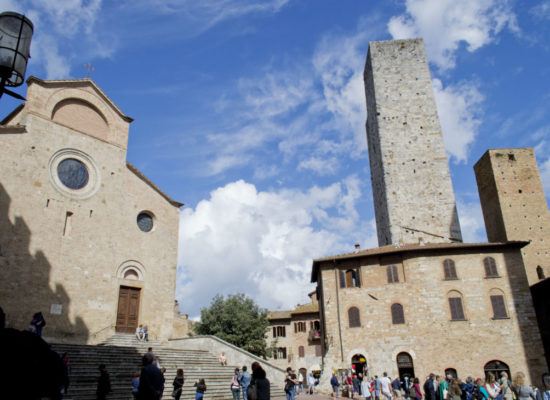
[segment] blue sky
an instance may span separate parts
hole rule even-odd
[[[365,129],[366,112],[362,75],[369,41],[424,37],[465,241],[486,241],[472,166],[488,148],[534,147],[546,193],[550,193],[550,1],[488,0],[408,0],[404,1],[328,0],[136,0],[132,1],[72,0],[0,0],[1,9],[24,12],[36,25],[28,74],[44,79],[85,78],[87,62],[95,67],[90,76],[125,113],[135,119],[130,128],[127,159],[173,198],[186,204],[180,218],[177,294],[181,311],[195,317],[216,293],[245,292],[264,306],[275,310],[306,302],[312,258],[351,251],[356,241],[364,248],[377,246],[371,192]],[[4,96],[0,105],[2,117],[19,103]]]

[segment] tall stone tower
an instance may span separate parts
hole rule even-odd
[[[368,115],[367,122],[367,136],[378,239],[380,246],[396,243],[443,242],[462,241],[461,233],[446,153],[435,103],[428,64],[422,39],[370,42],[364,76]]]
[[[544,277],[550,277],[550,214],[540,178],[533,149],[529,148],[488,150],[474,166],[480,199],[484,217],[488,241],[493,242],[499,242],[519,240],[528,240],[532,243],[522,248],[522,253],[530,286],[534,284]]]

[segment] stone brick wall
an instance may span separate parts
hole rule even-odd
[[[539,265],[545,277],[550,277],[550,216],[533,149],[529,148],[488,150],[476,164],[474,168],[489,242],[490,241],[524,240],[532,242],[521,250],[529,281],[532,286],[540,280],[536,270]]]
[[[431,372],[442,375],[446,368],[455,368],[461,378],[484,376],[484,367],[489,361],[499,360],[507,364],[513,373],[522,371],[534,382],[538,382],[545,369],[542,346],[520,251],[517,246],[509,245],[455,249],[450,244],[448,249],[430,250],[419,246],[416,250],[393,255],[392,263],[398,267],[399,283],[388,283],[384,253],[374,256],[344,258],[322,262],[317,280],[321,290],[321,305],[322,326],[326,340],[324,363],[323,385],[327,386],[330,373],[335,369],[351,367],[351,358],[359,353],[366,358],[370,375],[381,375],[385,370],[392,378],[398,374],[396,359],[399,353],[406,352],[413,358],[415,376],[422,380]],[[340,288],[338,270],[360,267],[361,287]],[[466,320],[451,320],[448,297],[461,297]],[[508,318],[495,320],[490,295],[503,295]],[[487,256],[495,258],[498,274],[497,278],[486,278],[483,260]],[[442,261],[449,258],[455,262],[457,279],[445,280]],[[396,303],[403,305],[405,324],[393,324],[391,306]],[[348,309],[358,307],[360,317],[360,327],[349,328]]]
[[[44,336],[53,340],[79,343],[96,341],[107,331],[113,331],[116,320],[120,285],[141,288],[138,323],[148,324],[151,338],[170,338],[172,333],[179,209],[126,165],[126,146],[129,118],[124,116],[103,96],[91,82],[79,82],[52,84],[31,81],[26,106],[9,124],[20,124],[26,131],[21,134],[0,134],[0,157],[2,164],[0,172],[0,304],[6,313],[8,326],[26,330],[33,312],[42,311],[47,321]],[[98,137],[55,122],[50,119],[57,102],[76,97],[102,111],[109,123],[109,134],[103,137]],[[71,191],[58,182],[54,161],[55,155],[68,152],[69,157],[81,157],[89,164],[90,182],[84,189]],[[148,211],[154,217],[154,229],[149,232],[142,232],[136,224],[137,214]],[[131,279],[124,279],[125,267],[133,267],[138,274]],[[73,119],[85,126],[85,113]]]
[[[379,246],[395,243],[446,242],[462,240],[448,164],[440,125],[437,113],[423,41],[419,39],[375,42],[370,43],[364,75],[367,106],[367,137]]]

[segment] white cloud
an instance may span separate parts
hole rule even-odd
[[[388,30],[394,39],[401,39],[417,37],[423,37],[425,41],[429,60],[443,70],[455,67],[456,52],[462,43],[466,43],[468,51],[472,52],[487,44],[494,42],[498,33],[507,28],[514,32],[519,32],[515,16],[509,1],[505,0],[406,0],[406,13],[391,18],[388,24]]]
[[[313,187],[306,191],[292,190],[282,190],[278,192],[258,192],[255,186],[240,180],[219,188],[212,192],[210,199],[201,201],[195,209],[186,209],[181,212],[179,242],[179,270],[177,297],[184,311],[196,316],[201,306],[208,304],[213,296],[219,292],[224,294],[245,292],[263,306],[273,309],[291,307],[306,300],[306,293],[313,287],[305,284],[310,278],[312,259],[339,252],[352,250],[354,241],[369,235],[359,230],[357,213],[355,205],[361,194],[358,179],[352,175],[342,182],[325,187]],[[342,237],[350,238],[348,243],[342,244]]]
[[[541,2],[532,8],[531,7],[530,12],[535,18],[540,19],[550,19],[550,0],[546,0]]]
[[[454,158],[456,162],[465,162],[467,159],[469,147],[474,141],[476,134],[481,123],[481,109],[480,105],[483,101],[483,97],[474,83],[461,83],[443,88],[442,82],[438,79],[433,79],[432,83],[446,149],[449,155]]]
[[[459,217],[463,241],[466,243],[479,243],[487,241],[483,215],[480,203],[477,201],[465,202],[457,199],[457,210]]]

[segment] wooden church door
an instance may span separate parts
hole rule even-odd
[[[140,296],[140,289],[138,288],[120,286],[118,309],[117,315],[116,332],[134,333],[138,324],[138,320]]]

